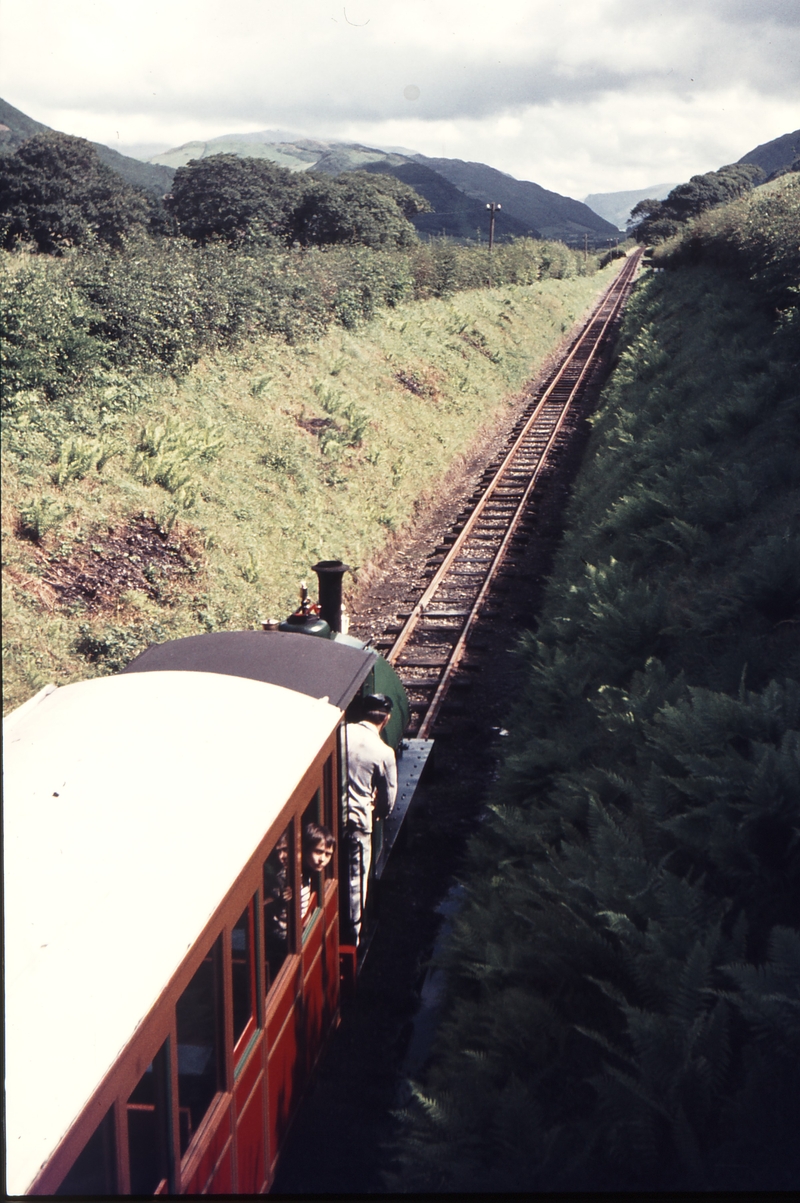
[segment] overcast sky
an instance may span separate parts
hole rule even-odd
[[[57,129],[126,150],[139,143],[166,149],[194,139],[274,127],[378,146],[403,146],[428,154],[481,161],[570,196],[642,187],[716,168],[800,125],[800,0],[431,0],[187,0],[0,0],[2,96],[28,115]]]

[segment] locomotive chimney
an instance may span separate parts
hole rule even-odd
[[[327,560],[318,563],[312,567],[318,578],[318,591],[321,617],[328,623],[332,631],[341,633],[342,623],[342,576],[350,568],[340,560]]]

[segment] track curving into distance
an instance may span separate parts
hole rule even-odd
[[[490,469],[468,515],[453,536],[423,593],[410,610],[399,615],[404,620],[385,655],[402,679],[411,699],[412,723],[406,734],[421,739],[429,738],[448,690],[466,650],[469,637],[527,509],[532,492],[572,403],[589,387],[601,353],[616,332],[621,312],[632,288],[641,255],[638,249],[629,258],[598,304],[564,359],[545,385],[537,392],[515,429],[509,449],[496,469]]]

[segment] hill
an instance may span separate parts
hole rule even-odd
[[[349,171],[361,170],[391,175],[410,185],[430,202],[434,212],[414,216],[413,223],[420,234],[445,235],[461,240],[488,237],[488,220],[485,208],[486,198],[477,199],[466,194],[437,171],[403,154],[353,143],[343,143],[300,137],[281,131],[266,130],[250,135],[225,135],[206,142],[192,142],[154,157],[150,162],[175,168],[187,164],[190,160],[222,153],[231,153],[246,157],[264,158],[293,171],[314,171],[333,176]],[[496,234],[498,240],[524,236],[543,237],[541,231],[526,220],[502,211],[497,215]]]
[[[586,234],[592,242],[617,237],[619,232],[616,226],[594,212],[583,203],[548,190],[533,182],[518,180],[511,176],[481,163],[467,162],[458,159],[434,158],[416,155],[413,160],[436,171],[465,194],[485,202],[491,200],[501,203],[505,213],[521,222],[528,228],[537,228],[543,237],[557,239],[570,243],[582,243]]]
[[[745,154],[738,162],[742,164],[753,164],[759,166],[769,175],[788,167],[800,156],[800,129],[781,136],[769,142],[760,145]]]
[[[101,162],[116,171],[125,178],[127,182],[160,197],[169,192],[174,176],[174,169],[165,166],[161,167],[142,162],[120,153],[100,143],[93,143]]]
[[[127,182],[146,191],[162,196],[169,191],[174,173],[173,168],[145,163],[122,154],[100,143],[92,143],[101,161],[124,177]],[[37,133],[50,132],[50,127],[36,121],[0,98],[0,153],[12,154],[23,141]]]
[[[365,165],[364,170],[395,176],[427,199],[432,206],[434,212],[416,215],[411,219],[419,234],[439,235],[443,233],[461,239],[488,239],[488,217],[484,202],[468,196],[438,173],[420,163],[404,162],[397,165],[384,161]],[[499,241],[511,237],[542,237],[541,232],[527,225],[502,209],[496,216],[495,235]]]
[[[282,131],[267,130],[247,135],[225,135],[207,142],[191,142],[150,159],[150,163],[178,167],[194,159],[221,153],[266,158],[295,171],[312,169],[333,176],[349,170],[365,170],[393,175],[411,185],[432,204],[434,212],[414,218],[414,225],[421,234],[444,234],[462,240],[488,236],[488,223],[485,208],[487,201],[496,200],[503,206],[496,223],[496,237],[529,236],[556,239],[580,245],[587,234],[592,243],[618,236],[618,228],[580,202],[545,189],[532,182],[519,181],[484,164],[445,159],[430,159],[418,154],[385,150],[356,143],[345,143],[298,137]]]
[[[327,148],[328,143],[313,143],[307,146],[302,139],[293,141],[281,136],[281,131],[266,130],[256,134],[226,135],[207,141],[192,141],[149,158],[149,164],[177,169],[192,160],[205,158],[219,154],[236,154],[241,156],[268,159],[291,170],[305,170],[315,165]]]
[[[38,133],[48,131],[50,127],[36,121],[4,101],[0,98],[0,153],[12,153],[22,141]]]
[[[646,188],[587,195],[584,199],[584,204],[606,220],[624,230],[632,208],[638,201],[648,198],[663,200],[673,188],[677,186],[677,182],[652,185]]]
[[[192,141],[149,158],[151,164],[167,165],[175,168],[186,165],[191,159],[200,159],[223,153],[267,159],[295,171],[312,169],[335,176],[343,171],[363,169],[366,165],[379,161],[397,165],[407,161],[407,156],[355,143],[343,143],[305,137],[280,130],[265,130],[247,134],[223,135],[208,141]]]

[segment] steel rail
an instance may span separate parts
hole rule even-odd
[[[414,632],[428,605],[470,536],[480,517],[502,482],[508,468],[537,422],[543,409],[554,391],[563,380],[578,353],[584,349],[605,306],[609,305],[610,309],[600,331],[593,334],[594,344],[578,379],[581,383],[609,325],[616,317],[623,302],[628,282],[634,273],[641,253],[636,252],[603,294],[571,349],[533,410],[485,489],[465,524],[426,588],[412,609],[385,658],[394,666]],[[574,395],[574,387],[563,407],[565,413]],[[546,451],[540,458],[540,466],[550,448],[549,442]]]
[[[609,325],[617,315],[624,299],[626,284],[635,271],[635,265],[630,271],[619,292],[617,302],[613,307],[593,345],[589,356],[578,378],[575,382],[548,439],[488,570],[459,635],[417,732],[416,738],[427,739],[444,701],[451,679],[464,655],[471,630],[481,610],[499,568],[505,558],[508,547],[525,512],[533,489],[565,420],[571,404],[592,364]]]

